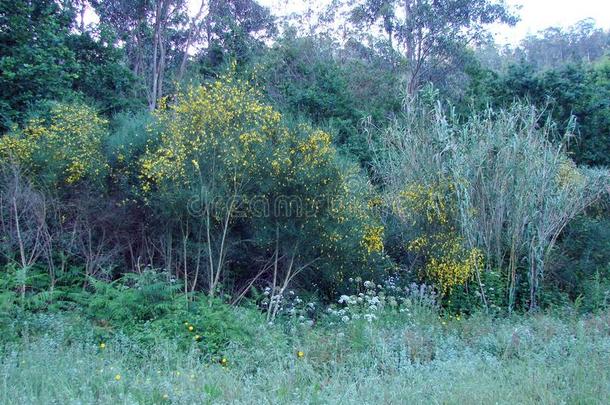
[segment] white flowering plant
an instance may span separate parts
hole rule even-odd
[[[437,298],[435,290],[429,285],[412,283],[406,286],[400,286],[400,280],[396,277],[390,277],[381,284],[377,284],[369,280],[362,280],[359,276],[357,278],[348,280],[353,287],[353,293],[349,295],[345,294],[340,296],[336,305],[329,306],[326,311],[329,316],[343,323],[347,323],[357,320],[364,320],[368,322],[373,322],[385,314],[395,313],[411,316],[414,307],[423,306],[435,308],[437,304]]]

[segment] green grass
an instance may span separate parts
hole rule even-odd
[[[218,364],[218,358],[201,352],[193,346],[190,350],[181,350],[175,342],[164,338],[145,346],[132,338],[116,333],[101,350],[94,333],[76,318],[63,315],[41,315],[30,320],[33,329],[47,331],[34,334],[24,333],[18,341],[4,344],[0,350],[0,402],[13,404],[142,403],[282,403],[307,404],[500,403],[609,403],[610,395],[610,314],[606,313],[586,318],[544,315],[495,319],[482,315],[459,320],[440,319],[429,310],[421,309],[408,316],[396,315],[375,321],[335,325],[319,322],[314,328],[279,322],[270,327],[248,311],[241,311],[237,317],[255,331],[255,339],[248,345],[230,345],[221,355],[229,359],[227,368]],[[298,349],[306,354],[301,360],[296,355]]]

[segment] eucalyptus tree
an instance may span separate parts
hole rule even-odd
[[[350,19],[355,24],[369,27],[380,26],[386,36],[391,47],[406,59],[408,91],[412,95],[420,86],[425,78],[430,76],[434,69],[445,64],[450,64],[463,48],[482,40],[486,37],[485,27],[493,23],[503,23],[514,24],[517,20],[503,1],[481,0],[361,0],[356,2],[352,9]]]
[[[167,80],[167,71],[173,60],[177,59],[177,54],[182,50],[187,37],[186,32],[189,26],[188,11],[188,1],[182,0],[94,0],[93,5],[103,24],[114,28],[126,49],[131,69],[136,76],[140,77],[145,85],[148,105],[151,110],[156,108],[158,100],[164,96],[164,86]]]

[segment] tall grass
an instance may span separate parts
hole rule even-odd
[[[229,362],[225,368],[215,359],[194,349],[181,351],[173,341],[164,339],[145,347],[119,334],[107,342],[104,349],[84,330],[78,339],[70,330],[77,321],[47,315],[36,318],[30,322],[46,325],[49,334],[30,338],[26,333],[20,342],[5,345],[0,350],[0,402],[25,404],[130,403],[146,404],[160,403],[265,403],[324,404],[375,403],[392,404],[415,403],[607,403],[610,397],[610,314],[606,313],[584,319],[543,315],[497,319],[478,314],[468,319],[440,318],[432,311],[422,309],[407,315],[394,315],[371,323],[364,321],[338,325],[324,324],[308,327],[279,323],[271,326],[260,322],[256,341],[247,346],[231,346],[222,354]],[[304,357],[299,358],[296,351],[304,351]]]
[[[506,281],[507,296],[502,304],[511,310],[517,306],[517,293],[530,309],[537,309],[540,292],[540,284],[556,241],[568,222],[610,191],[610,172],[606,169],[594,169],[577,166],[569,157],[563,142],[558,142],[555,127],[550,121],[544,121],[540,113],[532,106],[516,104],[505,110],[488,110],[471,116],[464,123],[452,111],[446,112],[443,106],[425,101],[425,92],[420,99],[408,100],[402,115],[381,134],[379,144],[375,146],[375,170],[385,188],[387,199],[395,208],[402,193],[414,184],[432,189],[438,185],[444,185],[450,195],[445,197],[455,206],[455,213],[450,220],[470,248],[483,249],[487,272],[500,270]],[[485,288],[478,278],[483,304],[487,305]],[[414,228],[409,218],[402,221],[405,232]]]

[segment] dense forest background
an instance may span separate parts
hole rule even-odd
[[[0,152],[2,163],[0,211],[0,261],[5,304],[40,308],[77,303],[72,292],[100,293],[105,282],[148,276],[175,286],[187,296],[200,291],[237,303],[246,296],[255,300],[266,286],[281,297],[292,287],[323,301],[336,299],[354,279],[380,282],[392,277],[404,284],[431,284],[445,307],[466,312],[482,307],[513,311],[578,301],[591,311],[607,304],[610,281],[610,217],[607,210],[607,168],[610,157],[610,34],[586,19],[569,28],[552,27],[524,39],[518,46],[497,46],[486,29],[492,23],[514,24],[519,16],[504,4],[487,0],[421,1],[370,0],[333,2],[329,7],[306,14],[277,18],[254,0],[203,1],[196,6],[183,0],[2,0],[0,7]],[[86,15],[99,15],[99,23],[88,23]]]

